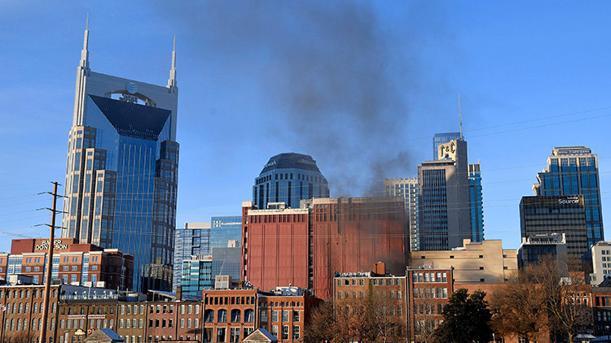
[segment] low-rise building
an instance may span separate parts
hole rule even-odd
[[[590,278],[591,284],[596,285],[600,284],[607,278],[611,277],[611,242],[605,241],[600,241],[591,247],[592,259],[593,273],[590,274]]]
[[[448,302],[450,297],[454,290],[453,277],[453,273],[452,269],[432,269],[422,268],[414,269],[408,268],[406,272],[406,278],[408,293],[408,304],[407,308],[409,337],[409,342],[426,342],[430,340],[432,335],[437,327],[443,321],[443,308]]]
[[[132,288],[132,280],[134,260],[132,256],[123,253],[116,249],[105,249],[89,244],[79,244],[76,239],[62,238],[54,240],[54,253],[52,267],[52,283],[57,283],[126,290]],[[12,241],[11,252],[0,254],[0,279],[7,281],[19,275],[30,277],[33,284],[43,284],[45,278],[44,273],[48,249],[49,239],[16,239]]]
[[[456,289],[460,288],[457,284],[490,284],[503,283],[509,280],[518,270],[517,261],[517,251],[514,249],[503,249],[501,240],[485,240],[481,242],[471,242],[470,239],[464,239],[462,247],[452,249],[443,251],[422,251],[412,252],[411,256],[410,267],[415,269],[419,268],[440,269],[452,269]]]

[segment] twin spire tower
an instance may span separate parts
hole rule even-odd
[[[85,26],[83,46],[76,76],[73,121],[69,137],[66,176],[66,200],[64,205],[63,236],[78,239],[79,243],[93,244],[106,248],[116,248],[134,257],[134,279],[126,283],[125,288],[142,291],[149,289],[171,290],[174,237],[176,217],[177,183],[179,145],[176,140],[178,92],[176,77],[176,52],[174,39],[171,66],[167,85],[157,85],[96,72],[91,69],[89,61],[89,26]],[[78,280],[95,284],[96,280]]]

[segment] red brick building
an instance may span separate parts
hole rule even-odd
[[[133,259],[131,255],[124,254],[116,249],[103,249],[97,246],[89,244],[80,244],[74,239],[61,238],[54,241],[53,279],[60,283],[117,289],[132,289]],[[44,272],[49,241],[45,239],[16,239],[12,241],[10,254],[0,254],[0,280],[9,281],[11,275],[23,275],[31,277],[34,284],[42,284],[44,280]]]
[[[324,299],[331,299],[333,290],[332,280],[335,274],[357,270],[366,270],[377,261],[384,261],[390,273],[402,274],[405,266],[408,251],[407,224],[402,200],[379,198],[343,198],[335,199],[321,198],[303,202],[301,208],[295,209],[278,206],[268,209],[253,209],[248,201],[243,206],[243,246],[242,278],[260,289],[271,289],[278,286],[289,284],[299,287],[312,289],[315,296]]]
[[[411,269],[407,268],[406,277],[409,296],[407,310],[409,318],[409,341],[422,342],[430,340],[431,336],[435,329],[443,319],[443,307],[449,302],[449,298],[452,294],[454,290],[453,283],[453,269]]]

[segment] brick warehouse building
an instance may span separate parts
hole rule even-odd
[[[74,239],[63,238],[55,240],[52,279],[58,283],[99,287],[114,289],[132,289],[133,260],[132,256],[123,253],[116,249],[104,249],[91,244],[80,244]],[[44,273],[46,261],[46,255],[49,243],[48,239],[32,239],[16,239],[12,241],[10,254],[0,254],[0,280],[9,281],[11,275],[23,275],[31,277],[34,284],[42,284],[44,280]]]
[[[331,299],[333,290],[332,283],[335,274],[360,270],[367,270],[378,261],[384,261],[390,273],[403,274],[406,263],[409,244],[407,223],[403,202],[399,199],[377,198],[318,198],[301,202],[300,208],[286,208],[283,203],[270,203],[267,209],[255,209],[250,202],[243,203],[243,245],[242,278],[260,289],[271,289],[277,286],[289,284],[299,287],[312,289],[315,296],[322,299]]]
[[[443,306],[448,303],[450,296],[454,290],[452,269],[441,269],[421,268],[413,269],[408,267],[403,274],[398,276],[386,273],[384,263],[376,263],[372,272],[345,273],[339,274],[334,278],[334,291],[333,300],[334,304],[341,306],[345,305],[350,306],[355,302],[363,302],[371,294],[378,296],[378,301],[383,302],[377,305],[387,309],[387,324],[400,323],[400,329],[398,337],[406,337],[411,342],[427,341],[443,318],[442,313]]]
[[[240,342],[249,334],[260,327],[278,332],[278,342],[293,342],[302,341],[308,312],[315,300],[301,289],[290,287],[279,288],[270,292],[264,292],[253,289],[213,290],[204,291],[202,301],[182,301],[168,296],[156,301],[144,301],[139,297],[107,289],[65,285],[53,285],[51,291],[48,331],[48,342],[64,343],[79,341],[75,333],[80,330],[89,335],[101,328],[113,329],[129,343],[173,341],[188,342]],[[0,342],[8,342],[12,340],[34,341],[38,338],[42,311],[42,299],[43,285],[20,285],[16,286],[0,286]]]

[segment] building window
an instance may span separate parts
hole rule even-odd
[[[208,323],[209,323],[213,322],[214,316],[214,311],[212,310],[205,310],[204,315],[204,321]]]
[[[223,309],[218,311],[218,322],[223,323],[227,321],[226,315],[227,313],[227,311]]]
[[[240,319],[241,315],[240,311],[241,310],[235,309],[231,311],[231,322],[234,323],[240,322]]]
[[[287,340],[289,337],[289,326],[285,325],[282,328],[282,338],[283,340]]]
[[[254,322],[254,311],[251,309],[247,309],[245,312],[244,319],[246,323],[250,323]],[[267,311],[263,312],[266,313],[266,312]]]

